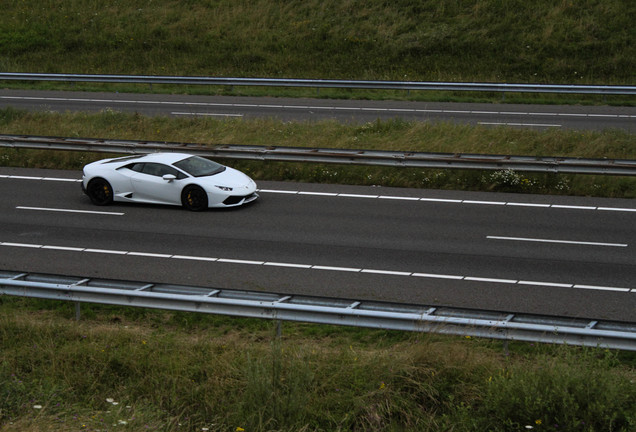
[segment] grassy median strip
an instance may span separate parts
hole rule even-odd
[[[272,119],[249,120],[235,119],[151,117],[112,111],[97,113],[34,113],[11,109],[0,110],[0,127],[3,133],[71,137],[100,138],[220,144],[231,144],[376,150],[572,157],[620,159],[636,159],[636,136],[616,129],[603,131],[534,130],[449,124],[438,124],[397,120],[377,121],[364,124],[342,124],[334,121],[290,123]],[[525,173],[508,170],[495,171],[398,168],[302,163],[237,161],[223,161],[228,164],[244,171],[257,180],[283,180],[308,182],[427,188],[580,195],[632,198],[636,196],[636,179],[625,176],[620,177],[542,173]],[[86,163],[107,156],[80,152],[60,152],[45,150],[0,149],[0,164],[6,166],[69,169],[78,170]]]

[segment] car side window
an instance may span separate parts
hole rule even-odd
[[[185,175],[174,168],[163,164],[153,163],[145,163],[143,169],[143,173],[155,176],[162,177],[167,174],[172,174],[178,179],[185,178]]]
[[[155,163],[135,163],[124,166],[133,171],[154,176],[161,177],[167,174],[172,174],[178,179],[183,179],[187,177],[185,174],[174,168],[163,164]]]
[[[127,165],[124,167],[127,168],[133,171],[139,172],[143,172],[144,163],[135,163]]]
[[[153,163],[145,163],[142,172],[145,174],[156,176],[161,176],[161,165]]]

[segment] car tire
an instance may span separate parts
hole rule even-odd
[[[182,192],[181,198],[183,207],[191,211],[202,211],[208,208],[208,202],[207,193],[200,187],[192,185],[185,187]]]
[[[113,190],[109,182],[102,178],[95,178],[90,181],[87,186],[87,194],[93,204],[100,206],[108,205],[113,202]]]

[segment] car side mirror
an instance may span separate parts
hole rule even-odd
[[[176,176],[172,174],[166,174],[162,176],[163,180],[168,181],[166,182],[171,182],[176,179]]]

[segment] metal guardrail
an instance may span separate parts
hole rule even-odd
[[[0,147],[100,152],[107,153],[140,154],[159,152],[183,152],[211,157],[235,159],[346,164],[444,169],[512,170],[534,172],[636,176],[636,160],[517,156],[504,155],[462,154],[358,150],[236,145],[214,145],[187,143],[77,138],[8,135],[0,135]]]
[[[636,324],[610,321],[603,321],[430,306],[290,295],[164,284],[27,273],[0,270],[0,294],[7,295],[77,302],[83,302],[246,317],[337,325],[489,338],[510,341],[523,341],[564,344],[636,351]]]
[[[494,92],[553,93],[576,94],[636,95],[636,86],[622,85],[554,85],[532,84],[484,83],[421,82],[403,81],[367,81],[316,79],[281,79],[259,78],[202,77],[160,76],[144,75],[140,76],[118,75],[31,73],[14,73],[2,72],[0,76],[0,80],[27,81],[99,82],[106,83],[204,85],[241,86],[309,87],[314,88],[380,89],[391,90],[423,90],[454,91]]]

